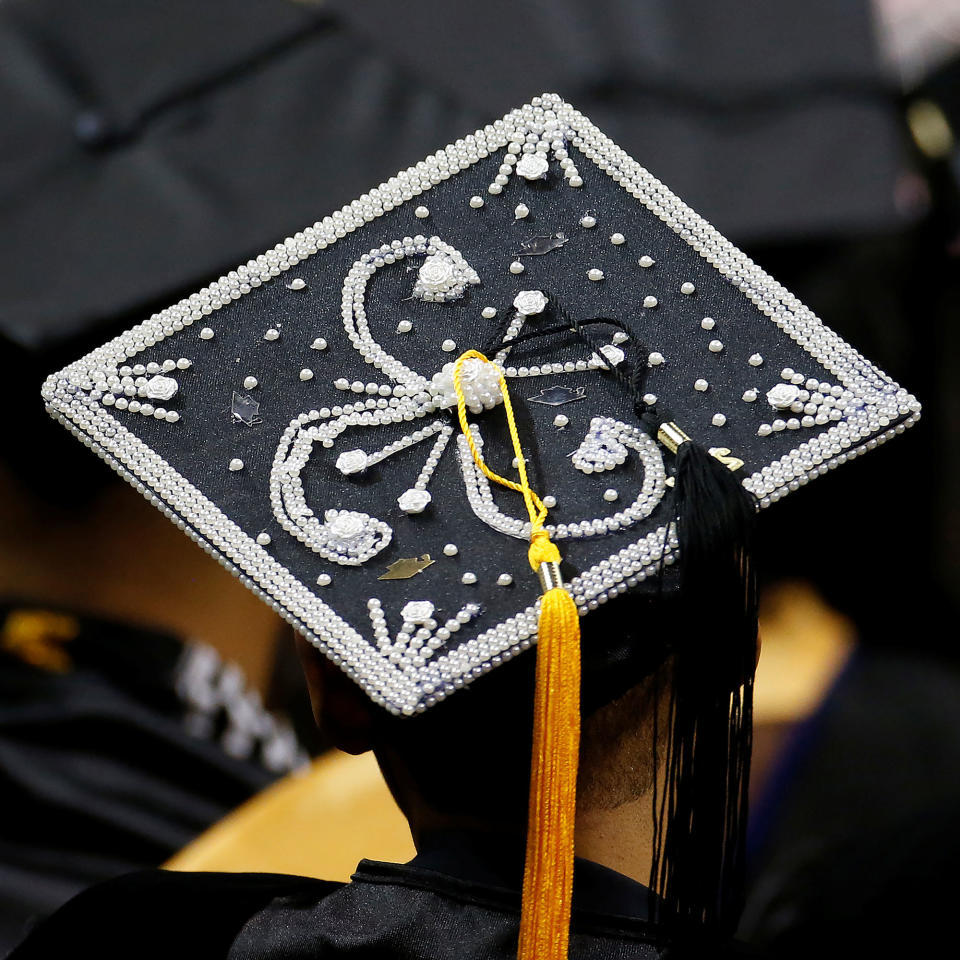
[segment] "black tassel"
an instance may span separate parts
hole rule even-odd
[[[733,934],[743,904],[744,854],[752,726],[752,690],[757,638],[757,593],[752,551],[756,504],[734,473],[671,424],[661,424],[660,439],[676,453],[675,493],[681,593],[679,635],[673,645],[672,677],[662,793],[655,798],[655,842],[650,886],[659,896],[654,906],[664,942],[673,956],[693,956]]]
[[[670,646],[670,687],[663,771],[656,770],[654,800],[654,847],[650,880],[650,915],[655,918],[664,956],[684,959],[714,954],[722,942],[733,935],[743,905],[744,857],[752,727],[752,697],[757,635],[757,590],[752,554],[756,502],[732,472],[675,426],[661,404],[651,408],[643,401],[648,349],[623,322],[610,318],[573,319],[553,294],[547,294],[557,325],[542,327],[503,343],[501,330],[495,331],[488,352],[571,331],[595,353],[602,348],[589,329],[606,323],[628,333],[632,363],[606,369],[629,390],[639,423],[675,454],[674,499],[679,546],[680,596],[676,636]],[[654,742],[658,743],[658,721],[655,717]]]

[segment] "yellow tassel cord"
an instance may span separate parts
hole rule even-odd
[[[566,960],[568,949],[573,877],[575,811],[580,725],[580,629],[577,607],[559,579],[560,554],[544,527],[548,509],[530,486],[505,377],[499,371],[499,382],[521,482],[517,483],[500,476],[486,466],[469,429],[465,399],[461,387],[461,370],[468,359],[491,363],[483,353],[471,350],[462,354],[455,363],[453,379],[457,397],[459,422],[478,468],[492,481],[522,494],[531,522],[530,564],[545,586],[539,613],[533,743],[526,855],[518,955],[519,960]]]

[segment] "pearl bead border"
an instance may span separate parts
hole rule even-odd
[[[408,715],[422,711],[534,643],[539,604],[527,608],[430,662],[416,674],[405,673],[379,655],[373,646],[156,453],[106,411],[98,387],[125,362],[231,303],[358,229],[508,145],[526,131],[541,129],[553,121],[574,134],[570,144],[644,205],[744,294],[756,307],[869,407],[856,423],[836,424],[743,481],[764,508],[806,483],[900,433],[920,418],[920,404],[825,325],[805,306],[557,94],[545,94],[400,173],[339,210],[110,341],[48,378],[41,391],[48,411],[137,490],[351,676],[375,701],[393,713]],[[582,615],[630,588],[675,559],[676,537],[662,526],[575,577],[568,586]]]

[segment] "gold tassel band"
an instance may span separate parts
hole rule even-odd
[[[564,586],[558,563],[554,562],[542,562],[537,571],[541,586],[544,593],[554,588]]]
[[[659,426],[657,436],[658,440],[672,453],[676,454],[678,449],[683,443],[690,442],[691,438],[674,422],[664,422]]]

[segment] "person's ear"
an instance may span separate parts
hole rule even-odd
[[[298,653],[307,682],[314,716],[318,726],[337,748],[352,754],[362,754],[373,747],[373,704],[362,690],[305,638],[297,632],[295,639]]]

